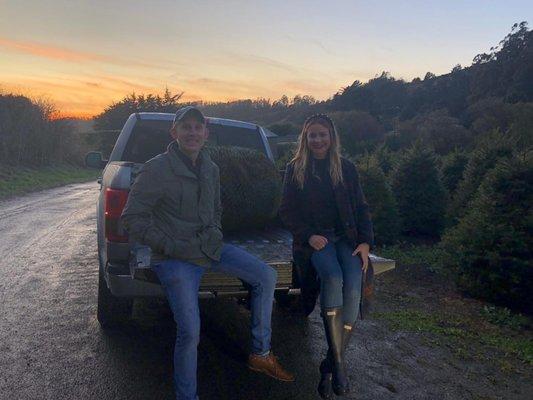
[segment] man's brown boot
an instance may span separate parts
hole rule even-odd
[[[248,361],[248,366],[251,370],[263,373],[275,379],[282,381],[291,382],[295,380],[294,375],[284,369],[280,364],[276,357],[270,352],[268,355],[264,356],[253,354],[250,355]]]

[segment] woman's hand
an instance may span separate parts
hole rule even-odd
[[[318,251],[324,248],[328,242],[327,238],[323,236],[319,235],[313,235],[309,238],[308,242],[312,248]]]
[[[360,254],[363,263],[362,268],[362,269],[365,274],[368,267],[368,263],[370,247],[368,243],[360,243],[352,254],[354,257],[358,254]]]

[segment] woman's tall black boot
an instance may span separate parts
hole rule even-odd
[[[322,316],[324,321],[325,332],[331,355],[332,387],[333,390],[336,395],[344,395],[348,392],[349,386],[346,372],[344,366],[344,357],[343,345],[344,327],[342,315],[342,307],[333,308],[325,309]]]
[[[332,378],[332,369],[331,352],[328,348],[328,350],[326,357],[321,363],[319,369],[321,376],[321,378],[317,389],[321,398],[324,399],[333,399]]]
[[[352,335],[353,325],[344,324],[343,327],[342,351],[342,359],[344,363],[346,359],[346,350]],[[346,374],[346,378],[345,383],[342,388],[337,387],[333,389],[337,395],[341,395],[346,394],[350,392],[350,383]]]

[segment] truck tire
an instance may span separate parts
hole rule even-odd
[[[123,327],[130,322],[133,300],[131,299],[118,298],[112,294],[107,285],[102,269],[99,269],[98,293],[97,312],[97,318],[100,325],[104,330]]]

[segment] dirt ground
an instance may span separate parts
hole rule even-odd
[[[416,392],[411,380],[419,380],[421,391],[429,396],[433,385],[435,399],[533,399],[533,369],[531,355],[533,340],[531,325],[515,329],[490,322],[487,317],[486,307],[491,308],[483,302],[465,297],[455,287],[451,279],[428,271],[426,267],[413,265],[405,266],[399,265],[395,270],[379,276],[376,283],[376,299],[373,313],[368,321],[370,334],[376,334],[385,343],[397,349],[377,349],[374,362],[378,365],[396,365],[396,370],[391,374],[384,388],[402,398],[407,398],[405,390],[412,391],[412,398],[427,398]]]

